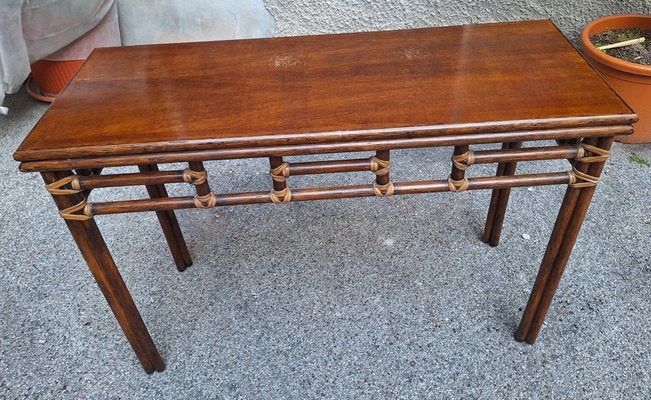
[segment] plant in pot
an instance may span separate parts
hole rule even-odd
[[[629,143],[651,143],[651,15],[622,14],[604,17],[594,21],[585,27],[581,35],[581,41],[587,59],[606,81],[629,105],[639,115],[639,122],[634,124],[635,132],[631,136],[617,138],[622,142]]]

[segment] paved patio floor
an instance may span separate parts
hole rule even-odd
[[[516,342],[512,335],[525,305],[563,193],[562,186],[513,190],[500,247],[492,248],[479,241],[490,196],[489,191],[330,201],[183,211],[177,213],[195,264],[182,274],[177,272],[153,213],[98,217],[101,230],[168,367],[164,373],[144,374],[37,175],[19,173],[12,153],[47,107],[20,93],[5,100],[11,114],[0,118],[0,272],[0,398],[95,398],[99,399],[310,398],[587,398],[616,399],[651,398],[651,168],[629,161],[632,154],[651,161],[651,146],[616,144],[571,259],[536,346]],[[269,186],[265,159],[207,163],[215,191],[260,190]],[[450,148],[394,152],[395,179],[431,179],[448,175]],[[369,181],[367,173],[347,176],[292,178],[295,187],[338,181],[342,184]],[[145,196],[144,188],[93,193],[108,199]],[[541,171],[539,166],[521,164],[518,172]],[[493,174],[493,166],[472,169],[472,173]],[[567,169],[562,161],[550,163],[546,170]]]

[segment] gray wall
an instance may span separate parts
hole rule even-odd
[[[418,0],[412,1],[399,0],[264,0],[266,7],[276,20],[277,26],[276,36],[283,36],[408,28],[450,25],[472,23],[551,18],[570,39],[576,42],[583,26],[592,20],[609,14],[624,13],[651,13],[651,0],[594,0],[564,1],[524,0],[490,1]]]

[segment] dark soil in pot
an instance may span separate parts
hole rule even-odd
[[[629,62],[645,65],[651,65],[651,30],[635,28],[631,29],[620,29],[608,30],[590,37],[590,40],[595,47],[603,46],[637,38],[644,37],[646,40],[642,43],[616,48],[603,50],[607,55]]]

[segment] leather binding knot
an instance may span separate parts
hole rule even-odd
[[[386,184],[377,184],[375,181],[373,184],[373,189],[376,196],[381,197],[385,197],[393,195],[395,189],[394,187],[394,183],[390,182]]]
[[[212,192],[209,193],[205,195],[195,195],[194,198],[194,203],[195,207],[200,208],[212,208],[216,206],[217,200],[216,195]]]
[[[183,172],[183,181],[190,184],[197,185],[201,185],[207,181],[207,171],[196,171],[186,168]]]
[[[272,202],[277,204],[280,203],[287,203],[291,201],[291,190],[287,187],[283,188],[285,189],[279,190],[272,190],[270,193],[270,197]]]
[[[577,152],[576,161],[583,163],[603,162],[607,160],[610,155],[610,151],[585,143],[581,143]],[[591,154],[586,156],[586,153]]]
[[[383,160],[374,156],[369,159],[370,161],[370,170],[376,175],[387,175],[390,171],[390,160]]]
[[[64,209],[59,211],[60,216],[64,219],[67,220],[85,221],[90,220],[93,216],[91,206],[85,201],[87,200],[82,200],[81,202],[73,206]],[[81,213],[77,212],[81,211]]]
[[[466,151],[464,154],[454,155],[451,157],[453,165],[459,170],[464,171],[470,166],[474,164],[474,151]]]
[[[285,162],[283,162],[278,166],[269,170],[269,172],[271,176],[273,181],[278,182],[285,182],[289,176],[290,174],[289,167],[289,163]]]
[[[448,186],[451,192],[458,192],[467,190],[468,188],[469,182],[468,184],[468,179],[464,177],[463,179],[459,180],[455,180],[450,177],[448,177]]]
[[[573,188],[577,188],[588,187],[596,186],[600,179],[600,177],[596,177],[582,172],[576,169],[577,168],[572,168],[572,170],[568,171],[569,179],[570,177],[569,183],[569,187]]]
[[[79,181],[77,175],[70,175],[49,184],[45,185],[47,191],[53,195],[70,195],[79,193],[83,191],[80,186]],[[71,188],[62,188],[67,185],[70,184]]]

